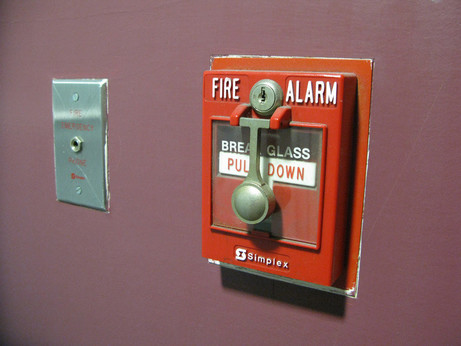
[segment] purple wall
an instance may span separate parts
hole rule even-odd
[[[0,329],[3,342],[13,344],[241,344],[358,344],[367,343],[452,344],[460,340],[460,254],[461,146],[460,92],[461,78],[461,3],[457,1],[339,1],[308,2],[304,1],[202,1],[166,2],[140,1],[2,1],[0,7]],[[201,256],[201,113],[202,75],[212,54],[246,54],[375,58],[372,104],[372,127],[359,296],[355,301],[210,266]],[[55,201],[51,96],[51,79],[60,78],[109,78],[109,154],[111,211],[110,215],[61,203]]]

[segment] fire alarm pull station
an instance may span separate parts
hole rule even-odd
[[[55,156],[55,167],[57,200],[96,209],[107,211],[108,207],[107,150],[107,79],[54,79],[52,84],[53,88],[53,113]]]
[[[363,59],[337,59],[250,57],[227,56],[213,58],[211,70],[204,73],[203,92],[203,255],[213,263],[303,285],[356,297],[358,274],[363,203],[367,160],[372,61]]]

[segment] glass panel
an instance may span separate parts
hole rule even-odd
[[[320,184],[322,152],[322,128],[291,127],[279,130],[261,130],[261,172],[263,179],[272,187],[277,203],[277,208],[270,218],[259,224],[251,227],[238,219],[232,210],[231,199],[234,189],[244,180],[249,168],[249,127],[230,126],[227,122],[215,121],[213,125],[213,172],[212,195],[212,217],[214,225],[238,230],[247,231],[253,229],[270,232],[272,236],[288,240],[316,245],[320,227],[319,222]]]

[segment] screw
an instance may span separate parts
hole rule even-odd
[[[79,100],[79,94],[76,92],[75,92],[72,97],[73,101],[75,102]]]
[[[272,115],[277,108],[282,105],[283,97],[283,93],[282,89],[279,84],[272,80],[268,79],[264,79],[259,81],[255,83],[250,92],[250,101],[251,105],[257,114],[264,116],[268,116]]]
[[[82,188],[79,186],[76,187],[76,192],[78,195],[82,194]]]

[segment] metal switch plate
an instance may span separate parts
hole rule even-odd
[[[108,210],[107,144],[107,79],[54,79],[52,83],[53,89],[53,113],[56,187],[57,199],[60,201],[105,211]]]

